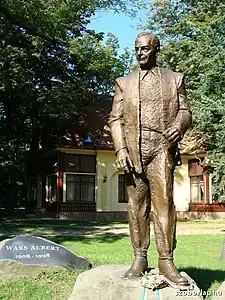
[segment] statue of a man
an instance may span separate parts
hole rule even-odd
[[[149,33],[142,33],[137,36],[135,43],[135,49],[137,60],[139,64],[139,69],[127,75],[116,80],[115,95],[109,123],[117,159],[117,168],[125,170],[128,196],[129,200],[128,207],[128,214],[131,239],[135,257],[131,268],[126,272],[125,277],[130,278],[140,277],[148,268],[147,253],[150,242],[150,220],[151,202],[153,206],[153,218],[155,237],[158,254],[158,265],[160,274],[164,275],[169,283],[176,288],[184,287],[189,285],[188,280],[180,275],[173,262],[173,253],[175,246],[176,212],[173,200],[173,183],[175,166],[180,162],[178,144],[191,123],[191,114],[184,87],[184,75],[156,65],[156,58],[160,50],[160,43],[158,37]]]

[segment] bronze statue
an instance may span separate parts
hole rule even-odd
[[[140,277],[148,268],[147,253],[150,242],[150,219],[151,201],[153,205],[153,220],[156,244],[159,256],[158,261],[159,273],[164,275],[168,283],[177,288],[181,288],[189,285],[188,280],[180,275],[173,262],[173,252],[175,248],[176,213],[173,201],[173,179],[175,166],[180,164],[178,144],[191,123],[191,114],[184,87],[184,75],[156,65],[156,58],[160,50],[160,43],[158,37],[149,33],[142,33],[137,36],[135,43],[135,50],[140,69],[116,80],[114,101],[109,122],[117,159],[117,168],[125,170],[129,202],[128,207],[128,214],[131,239],[135,257],[131,268],[126,272],[125,277],[130,278]]]

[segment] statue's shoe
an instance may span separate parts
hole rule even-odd
[[[125,278],[132,279],[138,278],[142,276],[145,272],[146,270],[147,272],[148,266],[147,257],[136,256],[133,263],[131,267],[124,275]]]
[[[177,270],[173,262],[173,260],[169,259],[161,260],[160,258],[158,264],[159,270],[159,274],[164,276],[165,281],[172,287],[178,289],[184,290],[189,288],[190,287],[190,283],[189,282],[185,277],[181,276],[179,272]]]

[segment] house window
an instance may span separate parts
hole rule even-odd
[[[119,174],[118,177],[118,202],[121,203],[126,203],[128,202],[128,198],[126,186],[126,179],[125,174]]]
[[[199,176],[194,176],[190,177],[190,192],[191,202],[197,203],[195,202],[200,202],[204,201],[204,182],[203,175]]]
[[[53,175],[48,175],[46,178],[46,202],[51,203],[56,202],[57,200],[57,177],[54,173]]]
[[[64,201],[71,202],[95,202],[95,193],[96,159],[96,155],[83,155],[65,154],[65,159],[64,170],[68,173],[65,173],[64,182]]]
[[[86,173],[95,173],[96,171],[96,156],[94,155],[79,155],[69,154],[65,154],[64,163],[64,170],[67,172]]]
[[[95,175],[71,174],[66,174],[66,201],[71,202],[91,202],[95,201]]]
[[[203,163],[202,165],[203,160],[201,159],[193,159],[188,161],[188,168],[190,180],[190,202],[194,203],[203,202],[204,202],[205,198],[205,189],[203,171],[204,173],[203,167]]]

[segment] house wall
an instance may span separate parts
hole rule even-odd
[[[176,208],[177,211],[187,211],[189,207],[190,197],[190,179],[188,173],[188,157],[186,156],[182,156],[182,165],[175,168],[174,175],[174,201]]]
[[[74,154],[89,154],[96,155],[96,161],[97,165],[96,170],[95,198],[96,204],[96,212],[120,212],[127,211],[127,203],[118,203],[118,174],[123,174],[123,172],[118,171],[115,165],[116,159],[114,151],[106,150],[98,150],[76,149],[67,149],[63,148],[65,149],[60,149],[62,152]],[[174,201],[177,211],[183,212],[188,211],[189,207],[190,197],[190,180],[188,172],[188,160],[194,157],[186,156],[182,155],[182,165],[175,168],[174,177]],[[65,201],[65,179],[63,186],[64,194],[63,201]]]
[[[97,150],[97,194],[96,198],[97,202],[97,211],[124,211],[128,208],[126,203],[118,203],[118,174],[123,174],[123,172],[118,172],[115,166],[115,155],[113,151],[109,151]],[[182,157],[182,166],[176,167],[175,173],[174,186],[174,200],[176,207],[177,211],[187,211],[189,206],[188,204],[190,200],[190,180],[188,174],[188,157]],[[107,179],[104,183],[104,178]]]
[[[118,203],[118,174],[124,174],[118,171],[115,166],[115,156],[114,152],[110,151],[104,151],[99,150],[97,153],[97,196],[96,211],[123,211],[127,209],[127,203]]]
[[[59,148],[58,150],[62,153],[80,154],[87,155],[96,155],[96,165],[95,202],[90,202],[91,208],[85,206],[84,212],[91,213],[95,219],[108,218],[123,219],[122,216],[127,216],[127,203],[118,203],[118,174],[123,174],[123,172],[118,172],[115,165],[116,159],[114,151],[106,150],[75,149]],[[212,181],[211,174],[209,174],[209,189],[208,202],[205,195],[205,202],[193,203],[189,204],[190,200],[190,179],[188,175],[188,160],[197,157],[193,155],[191,156],[182,156],[182,166],[176,167],[174,175],[174,201],[181,218],[192,218],[192,213],[196,213],[196,219],[200,213],[205,217],[207,212],[209,215],[212,211],[214,213],[213,218],[218,218],[218,214],[222,211],[225,215],[225,207],[224,203],[212,203]],[[46,206],[45,196],[46,180],[46,175],[38,175],[37,182],[37,209],[46,208],[48,212],[52,212],[56,213],[56,203],[51,207]],[[77,203],[72,203],[66,202],[66,195],[65,172],[61,177],[60,185],[62,185],[63,197],[59,197],[60,203],[64,205],[60,212],[65,214],[72,213],[76,213],[81,216],[81,210],[77,209]],[[64,210],[65,203],[69,207]],[[204,176],[204,180],[206,180],[206,176]],[[49,172],[45,174],[50,174]]]

